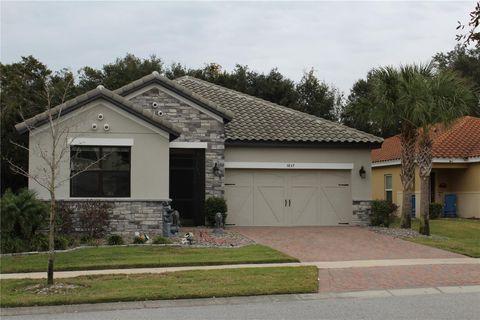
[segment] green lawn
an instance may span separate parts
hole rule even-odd
[[[446,237],[446,239],[411,238],[406,239],[421,244],[427,245],[473,257],[480,258],[480,220],[460,219],[448,219],[440,219],[430,220],[430,224],[431,234],[439,236]],[[419,221],[415,219],[416,220],[412,220],[412,229],[417,230],[419,229]]]
[[[57,279],[57,283],[80,285],[81,287],[65,292],[42,294],[26,291],[26,287],[45,282],[45,280],[24,279],[20,280],[0,280],[1,287],[0,306],[7,307],[91,303],[122,301],[137,301],[167,299],[197,298],[297,293],[311,293],[318,292],[318,272],[316,267],[303,267],[247,268],[235,269],[201,270],[176,272],[160,274],[114,275],[86,276],[63,279]]]
[[[252,245],[238,248],[197,248],[175,247],[153,246],[109,247],[88,248],[80,249],[69,252],[56,253],[55,271],[72,270],[110,269],[127,268],[156,267],[234,264],[249,263],[268,263],[297,262],[298,260],[268,247],[259,245]],[[29,272],[46,271],[47,263],[47,254],[36,254],[25,256],[10,256],[2,257],[0,261],[0,273]]]

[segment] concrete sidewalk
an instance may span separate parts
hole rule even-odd
[[[231,269],[240,268],[284,267],[293,266],[315,266],[320,269],[334,269],[357,268],[380,267],[410,266],[431,265],[480,265],[480,259],[470,258],[440,258],[436,259],[395,259],[373,260],[334,261],[301,262],[297,263],[282,263],[260,264],[244,264],[224,265],[202,266],[171,267],[157,268],[114,269],[96,270],[64,271],[55,271],[55,278],[68,278],[80,276],[93,275],[118,274],[132,274],[153,273],[157,274],[169,272],[196,270]],[[9,279],[39,279],[46,278],[46,272],[34,272],[30,273],[20,273],[0,274],[0,280]]]

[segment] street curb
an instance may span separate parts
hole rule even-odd
[[[417,288],[390,289],[382,290],[355,291],[349,292],[332,292],[305,294],[296,294],[274,295],[235,297],[190,299],[168,300],[137,301],[70,305],[6,308],[0,308],[0,316],[9,316],[51,314],[88,312],[153,308],[178,308],[217,305],[259,304],[281,302],[319,300],[332,299],[362,299],[386,297],[395,297],[438,294],[471,293],[480,293],[480,285],[472,286],[460,286]]]

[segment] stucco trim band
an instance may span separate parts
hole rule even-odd
[[[279,162],[225,162],[225,168],[227,169],[231,168],[238,169],[316,169],[339,170],[352,170],[354,166],[353,167],[353,163],[305,163],[291,162],[287,163]]]
[[[134,139],[111,138],[91,138],[78,137],[74,138],[69,138],[68,140],[68,144],[71,145],[77,145],[98,146],[133,146],[134,144]]]

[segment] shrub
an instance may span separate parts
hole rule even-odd
[[[153,241],[153,244],[170,244],[173,242],[169,239],[164,237],[159,235],[160,236],[155,237]]]
[[[224,223],[226,222],[227,212],[227,205],[225,199],[218,197],[211,197],[206,200],[205,205],[205,216],[209,225],[215,225],[215,214],[218,212],[222,213]]]
[[[430,203],[429,208],[429,218],[432,219],[436,219],[440,217],[441,216],[443,207],[442,204],[438,203]]]
[[[145,244],[147,240],[145,237],[141,236],[135,236],[133,240],[133,244]]]
[[[30,251],[47,251],[48,249],[48,237],[44,234],[36,234],[32,239],[30,243]]]
[[[38,230],[46,226],[48,211],[48,206],[43,202],[35,198],[35,193],[26,189],[22,189],[18,194],[15,194],[9,190],[7,190],[0,200],[1,212],[1,232],[2,236],[8,236],[14,238],[19,238],[23,240],[30,240]]]
[[[0,200],[0,207],[1,213],[0,218],[1,232],[1,238],[0,247],[2,253],[9,253],[36,250],[29,247],[31,243],[38,231],[46,226],[48,211],[48,206],[43,202],[35,198],[35,193],[26,189],[22,189],[17,195],[10,190],[7,190]]]
[[[87,233],[90,238],[97,239],[102,238],[106,233],[108,229],[109,225],[109,212],[112,206],[108,203],[99,201],[87,201],[80,204],[78,208],[79,212],[79,223],[83,231]]]
[[[388,227],[392,221],[394,217],[394,215],[398,208],[398,206],[388,201],[382,200],[376,200],[372,202],[372,207],[370,217],[370,224],[373,226],[381,226]]]
[[[124,243],[124,241],[121,235],[115,234],[113,234],[108,237],[107,242],[108,245],[123,245]]]
[[[69,247],[70,239],[67,237],[58,235],[58,236],[55,237],[54,242],[54,246],[55,250],[64,250],[68,248]]]
[[[72,207],[67,204],[63,202],[57,202],[57,208],[55,220],[55,233],[65,235],[70,235],[74,234],[75,230],[73,221],[72,217],[75,215],[75,211]]]

